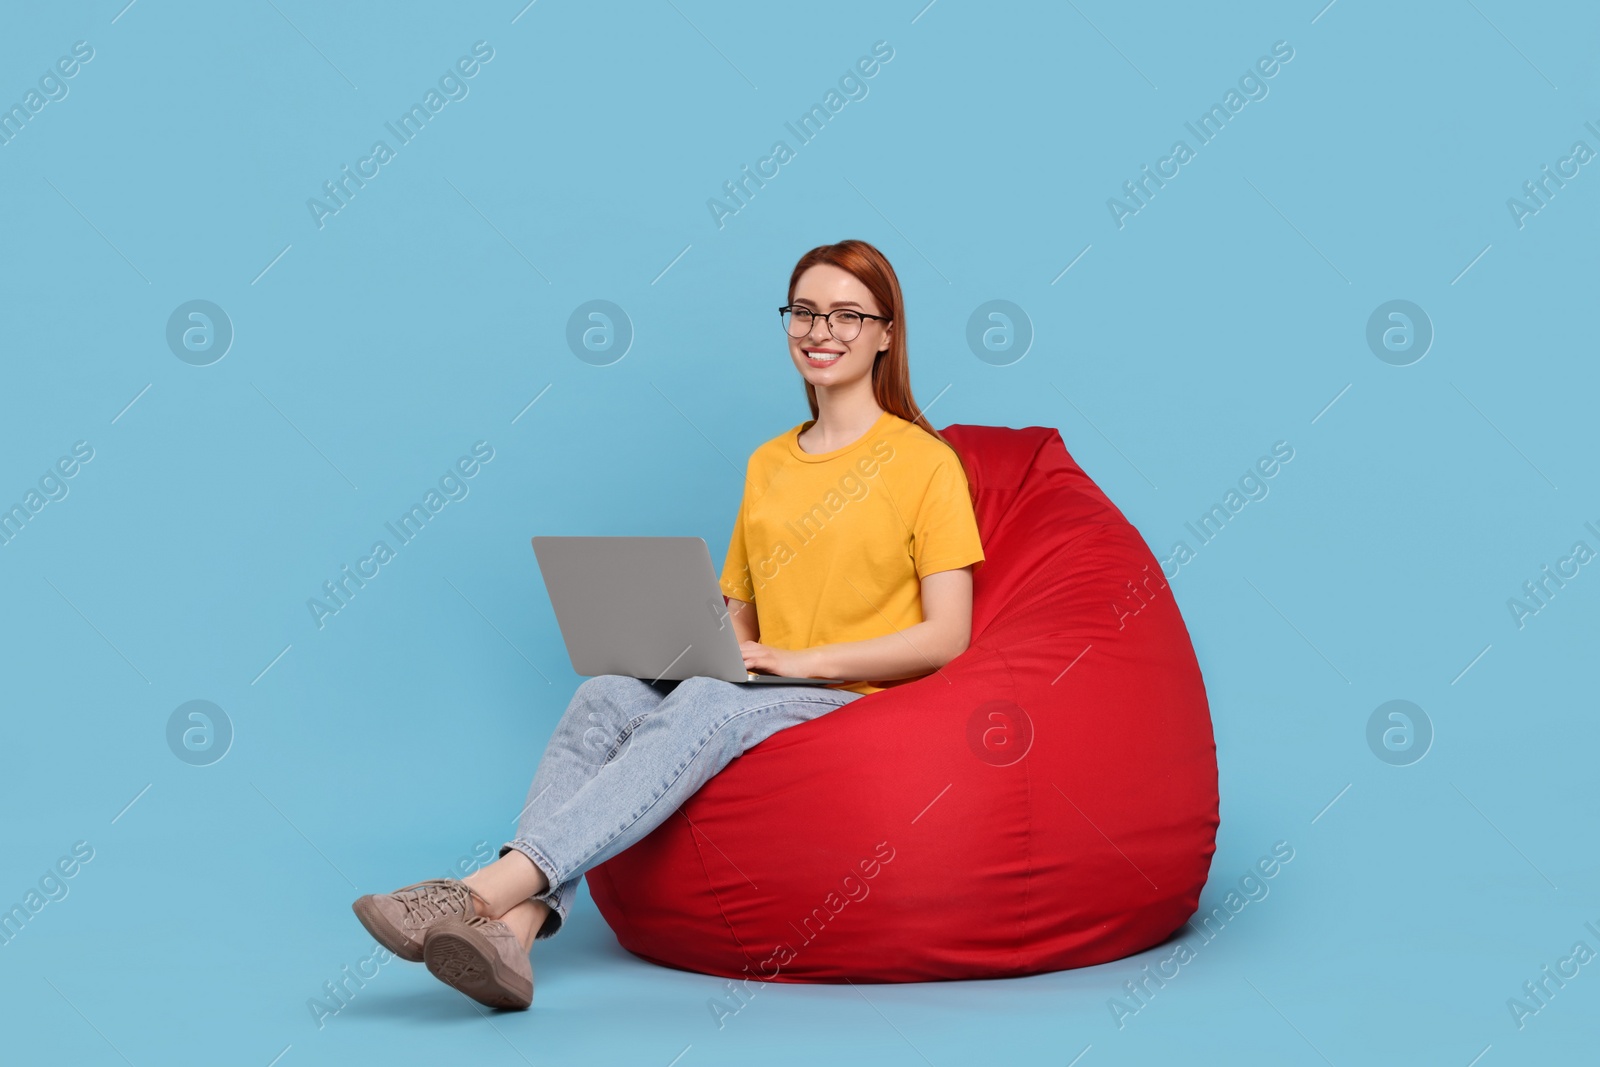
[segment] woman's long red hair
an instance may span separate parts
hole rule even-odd
[[[793,269],[788,288],[788,303],[793,302],[796,285],[805,271],[818,264],[829,264],[847,272],[862,282],[878,305],[893,321],[890,347],[877,355],[872,372],[874,398],[880,408],[918,427],[948,446],[948,442],[933,428],[914,399],[909,374],[907,336],[902,293],[896,273],[887,259],[876,247],[865,241],[851,239],[814,248],[802,256]],[[818,417],[819,409],[814,387],[807,381],[805,389],[813,420]]]

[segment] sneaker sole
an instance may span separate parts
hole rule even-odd
[[[526,1009],[531,1004],[533,992],[532,982],[511,971],[503,964],[493,946],[472,929],[458,931],[435,930],[425,941],[424,957],[427,968],[438,979],[486,1006],[507,1009]]]
[[[370,897],[361,897],[352,904],[352,909],[364,928],[379,944],[399,958],[411,962],[421,962],[425,959],[422,945],[407,937],[377,910]]]

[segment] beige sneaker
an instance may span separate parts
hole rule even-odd
[[[387,894],[365,895],[351,905],[360,922],[378,942],[401,959],[420,963],[424,958],[424,940],[429,928],[442,920],[476,915],[471,899],[471,892],[463,882],[451,879],[430,879]]]
[[[468,918],[452,918],[433,925],[426,934],[424,945],[425,962],[430,972],[442,981],[482,1004],[495,1008],[526,1009],[532,1003],[533,977],[529,954],[508,925],[503,922],[474,915]]]

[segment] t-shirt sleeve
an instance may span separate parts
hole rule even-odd
[[[933,573],[960,568],[984,561],[984,556],[966,478],[958,460],[953,454],[939,462],[935,468],[913,525],[912,555],[919,580]]]
[[[749,568],[745,534],[745,514],[749,495],[748,490],[743,494],[735,519],[719,584],[725,596],[750,603],[754,602],[755,596]]]

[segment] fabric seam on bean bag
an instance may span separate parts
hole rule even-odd
[[[694,824],[680,806],[677,813],[684,817],[689,828],[690,838],[706,879],[707,886],[716,903],[718,912],[739,950],[741,956],[745,959],[747,964],[753,964],[757,961],[752,959],[728,916],[710,875]]]

